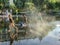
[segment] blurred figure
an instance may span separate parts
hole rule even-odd
[[[4,23],[4,27],[3,30],[4,31],[6,32],[8,28],[9,21],[9,17],[7,16],[11,13],[8,12],[8,9],[4,9],[3,11],[3,15],[2,19]],[[5,18],[5,16],[6,16],[6,17]]]
[[[26,23],[27,23],[27,19],[26,15],[23,15],[23,22]]]
[[[18,23],[20,23],[20,27],[23,28],[27,26],[27,19],[26,15],[23,15],[22,20],[22,21]]]
[[[9,30],[8,30],[10,38],[10,45],[12,45],[13,41],[17,38],[18,30],[18,29],[15,25],[13,18],[12,20],[12,15],[9,15],[9,22],[10,20],[9,26]]]
[[[6,9],[6,15],[8,15],[9,11],[8,13],[8,9]]]
[[[12,14],[12,9],[10,9],[10,13]]]
[[[8,9],[6,9],[6,21],[8,22],[9,21],[9,17],[8,16],[12,14],[8,12]]]

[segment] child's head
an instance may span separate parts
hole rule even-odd
[[[7,16],[10,18],[12,18],[12,15],[10,14]]]
[[[8,15],[10,23],[14,23],[13,18],[12,20],[12,15],[10,14]]]

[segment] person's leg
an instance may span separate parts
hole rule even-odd
[[[14,34],[10,35],[10,45],[12,45],[14,40],[13,35]]]
[[[10,38],[10,45],[12,45],[15,38],[17,41],[17,36],[16,35],[12,35]]]
[[[13,39],[18,40],[18,34],[15,34],[15,38]]]
[[[10,45],[14,44],[13,43],[13,39],[11,37],[10,41]]]

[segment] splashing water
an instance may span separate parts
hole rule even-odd
[[[29,20],[30,33],[29,37],[34,38],[35,37],[39,37],[41,39],[51,30],[53,29],[54,25],[49,23],[55,20],[55,18],[54,17],[46,16],[46,13],[42,13],[38,12],[39,11],[35,8],[34,10],[30,10],[29,9],[30,13],[26,15],[30,15],[28,16]]]

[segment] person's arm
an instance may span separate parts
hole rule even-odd
[[[27,18],[28,17],[24,16],[25,21],[27,24]]]
[[[27,17],[25,17],[26,21],[27,24]]]
[[[14,24],[14,28],[15,28],[17,33],[18,33],[18,29]]]
[[[10,30],[10,26],[9,24],[8,31],[8,32],[12,31]]]

